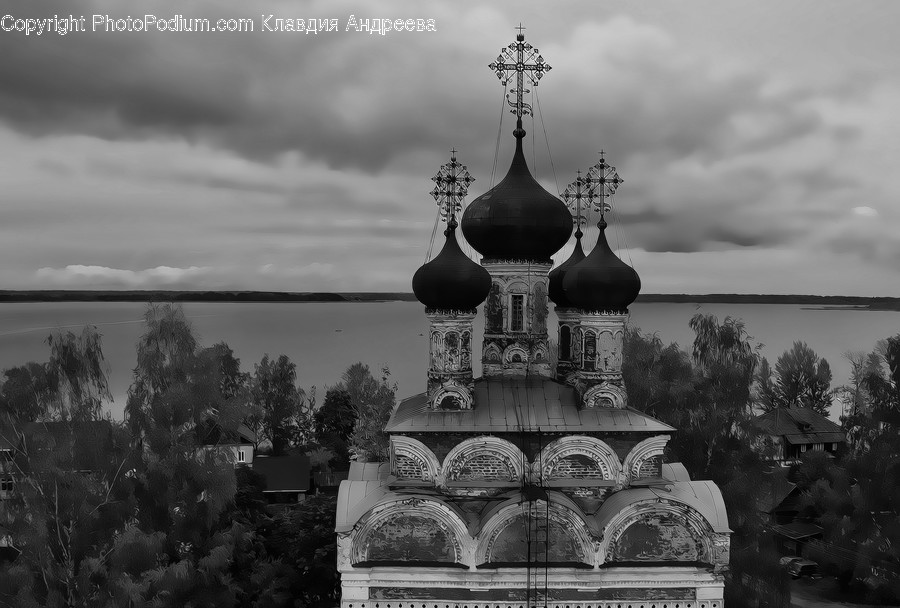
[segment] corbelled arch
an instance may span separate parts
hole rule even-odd
[[[710,522],[696,509],[687,503],[672,499],[654,498],[636,501],[623,508],[606,523],[602,532],[599,554],[600,563],[622,561],[621,555],[617,554],[619,550],[619,541],[632,525],[643,523],[655,523],[661,520],[667,520],[667,529],[673,529],[672,523],[679,524],[687,530],[696,544],[697,552],[696,561],[711,564],[715,564],[717,552],[715,548],[717,536]],[[660,547],[671,549],[673,539],[660,537]],[[651,561],[666,561],[666,557],[650,556]],[[679,561],[677,555],[673,555],[673,561]]]
[[[645,439],[638,443],[630,450],[623,463],[623,469],[628,479],[629,483],[641,478],[640,471],[641,467],[647,460],[656,456],[662,456],[666,445],[670,437],[667,435],[659,435]]]
[[[350,557],[351,564],[356,564],[370,561],[370,552],[373,547],[373,539],[380,529],[395,520],[405,520],[417,518],[434,524],[439,531],[445,534],[453,551],[452,562],[470,566],[474,543],[461,516],[453,506],[431,497],[395,497],[378,504],[362,517],[351,532]],[[401,525],[405,531],[412,532],[416,529],[407,525]]]
[[[392,448],[391,453],[393,458],[392,465],[393,472],[397,475],[397,458],[402,457],[411,459],[414,463],[420,466],[423,474],[421,478],[424,481],[438,481],[440,473],[440,465],[432,450],[420,441],[413,438],[396,435],[390,438]]]
[[[533,474],[535,479],[548,480],[558,477],[567,477],[571,475],[571,471],[563,473],[558,469],[565,459],[575,456],[585,457],[594,464],[596,472],[600,474],[604,480],[617,481],[620,477],[622,467],[616,454],[607,444],[600,439],[588,436],[573,435],[562,437],[545,446],[532,465]],[[600,478],[600,475],[591,475],[590,468],[585,466],[584,477]]]
[[[548,517],[551,522],[560,524],[560,532],[570,534],[570,538],[575,542],[579,549],[581,561],[592,566],[597,566],[595,544],[584,516],[576,506],[564,497],[555,493],[548,493],[549,505],[547,500],[539,500],[532,502],[524,502],[520,499],[512,499],[505,505],[498,508],[483,525],[476,539],[474,561],[476,565],[491,562],[494,545],[501,533],[512,523],[526,514],[522,509],[528,509],[528,515],[543,519]]]
[[[504,463],[509,470],[508,481],[522,480],[527,466],[526,458],[520,449],[509,441],[493,436],[469,437],[452,448],[444,459],[442,469],[443,479],[447,482],[459,479],[467,464],[478,459],[488,459],[492,458]]]

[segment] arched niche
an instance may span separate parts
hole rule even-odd
[[[601,479],[615,481],[620,477],[621,465],[614,451],[603,441],[594,437],[573,435],[559,438],[546,446],[532,465],[532,469],[536,478],[546,481],[557,479]]]
[[[466,546],[470,541],[465,525],[457,513],[447,505],[437,500],[417,497],[396,500],[378,505],[362,518],[352,533],[350,557],[352,565],[365,565],[381,563],[389,563],[393,565],[431,563],[464,564],[468,561],[466,557]]]
[[[500,509],[483,527],[476,550],[475,560],[478,565],[502,564],[510,565],[534,563],[581,564],[593,567],[595,563],[594,544],[586,524],[581,515],[551,499],[511,504]]]
[[[583,397],[584,406],[588,408],[612,408],[623,409],[626,405],[627,396],[625,391],[621,387],[605,381],[589,388],[585,393]]]
[[[521,346],[517,344],[512,344],[505,349],[503,353],[503,362],[508,364],[513,363],[513,364],[517,363],[526,364],[529,360],[528,352]]]
[[[392,464],[393,474],[402,479],[418,479],[422,481],[436,481],[440,471],[440,466],[434,454],[425,444],[413,438],[402,436],[392,436],[391,441],[393,460]]]
[[[506,481],[511,482],[521,480],[524,472],[525,458],[520,449],[509,441],[491,436],[469,438],[453,447],[444,459],[442,470],[444,478],[447,482],[460,481]]]
[[[473,397],[469,389],[453,380],[448,380],[439,386],[434,392],[430,399],[431,408],[445,410],[451,410],[472,409]]]
[[[668,562],[696,562],[714,565],[716,557],[714,549],[716,535],[707,520],[693,507],[677,501],[661,499],[651,499],[629,505],[613,518],[604,529],[600,551],[602,563]]]
[[[651,475],[650,468],[653,463],[653,459],[657,458],[656,462],[661,464],[661,459],[664,453],[665,447],[669,439],[669,435],[659,435],[645,439],[637,444],[630,450],[623,463],[623,468],[630,483],[639,479],[650,477],[658,477],[659,473]]]

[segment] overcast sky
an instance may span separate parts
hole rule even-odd
[[[432,176],[454,148],[476,179],[467,202],[490,187],[498,129],[501,133],[496,181],[504,174],[512,156],[514,117],[506,113],[500,125],[502,86],[487,66],[515,36],[514,26],[523,21],[527,38],[553,67],[537,88],[543,121],[526,119],[528,162],[545,187],[555,195],[604,150],[625,180],[614,200],[612,244],[641,274],[644,293],[792,293],[900,296],[900,6],[895,0],[619,1],[494,3],[488,8],[473,2],[322,2],[17,0],[3,6],[15,19],[84,14],[89,32],[38,36],[0,30],[0,288],[409,291],[412,273],[425,261],[437,209],[429,194]],[[253,19],[254,33],[90,32],[93,14],[121,18],[143,15]],[[346,28],[350,17],[434,20],[436,31],[369,34]],[[338,18],[339,30],[318,35],[261,31],[263,15],[275,18]]]

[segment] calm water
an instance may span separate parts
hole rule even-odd
[[[389,367],[403,397],[424,391],[427,365],[427,322],[421,304],[409,302],[374,303],[186,303],[184,309],[204,346],[225,340],[235,352],[247,372],[265,355],[287,354],[297,365],[300,384],[306,388],[317,385],[321,400],[325,386],[336,383],[345,369],[357,360],[368,364],[376,374],[383,365]],[[847,381],[850,367],[841,354],[848,350],[871,351],[877,340],[900,333],[900,312],[858,310],[850,308],[818,309],[795,305],[682,304],[633,304],[631,322],[645,331],[656,331],[665,343],[674,341],[687,348],[693,337],[687,322],[697,309],[723,317],[727,315],[743,319],[750,334],[763,345],[762,353],[772,362],[796,340],[804,340],[832,366],[834,387]],[[135,345],[142,332],[143,303],[32,303],[28,304],[0,304],[0,370],[29,361],[45,361],[49,354],[45,339],[54,328],[77,331],[86,324],[97,325],[103,337],[103,350],[110,367],[110,385],[114,400],[109,409],[120,418],[135,361]],[[476,336],[483,332],[483,319],[479,314],[475,327]],[[556,319],[552,314],[548,326],[555,327]]]

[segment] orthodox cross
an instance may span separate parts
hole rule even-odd
[[[515,73],[516,77],[516,88],[507,94],[507,102],[512,108],[511,112],[515,114],[520,121],[524,115],[532,113],[531,106],[523,101],[523,96],[531,91],[524,88],[524,78],[527,73],[532,86],[537,86],[538,82],[545,73],[551,70],[551,66],[547,64],[537,49],[525,41],[524,28],[521,24],[517,27],[519,31],[515,42],[502,49],[500,55],[488,67],[494,71],[505,87]],[[509,97],[515,94],[515,102]]]
[[[573,218],[576,228],[576,238],[582,237],[581,226],[585,224],[585,219],[582,213],[582,200],[587,199],[588,205],[590,204],[589,195],[591,188],[591,184],[587,181],[587,177],[582,175],[580,170],[578,170],[576,180],[569,184],[563,193],[563,197],[568,207],[576,212]]]
[[[613,195],[619,186],[624,180],[621,179],[615,167],[607,163],[604,156],[605,152],[601,149],[599,162],[589,169],[585,180],[590,186],[589,191],[586,197],[592,203],[599,209],[601,216],[601,223],[605,221],[604,218],[605,213],[610,210],[610,206],[606,202],[606,198]],[[599,204],[595,201],[599,198]]]
[[[456,159],[456,149],[451,149],[451,162],[443,164],[438,172],[431,179],[436,185],[430,193],[437,203],[442,220],[448,223],[448,229],[455,229],[457,225],[456,215],[461,209],[461,202],[467,193],[469,185],[476,179],[471,176],[465,165],[460,164]]]

